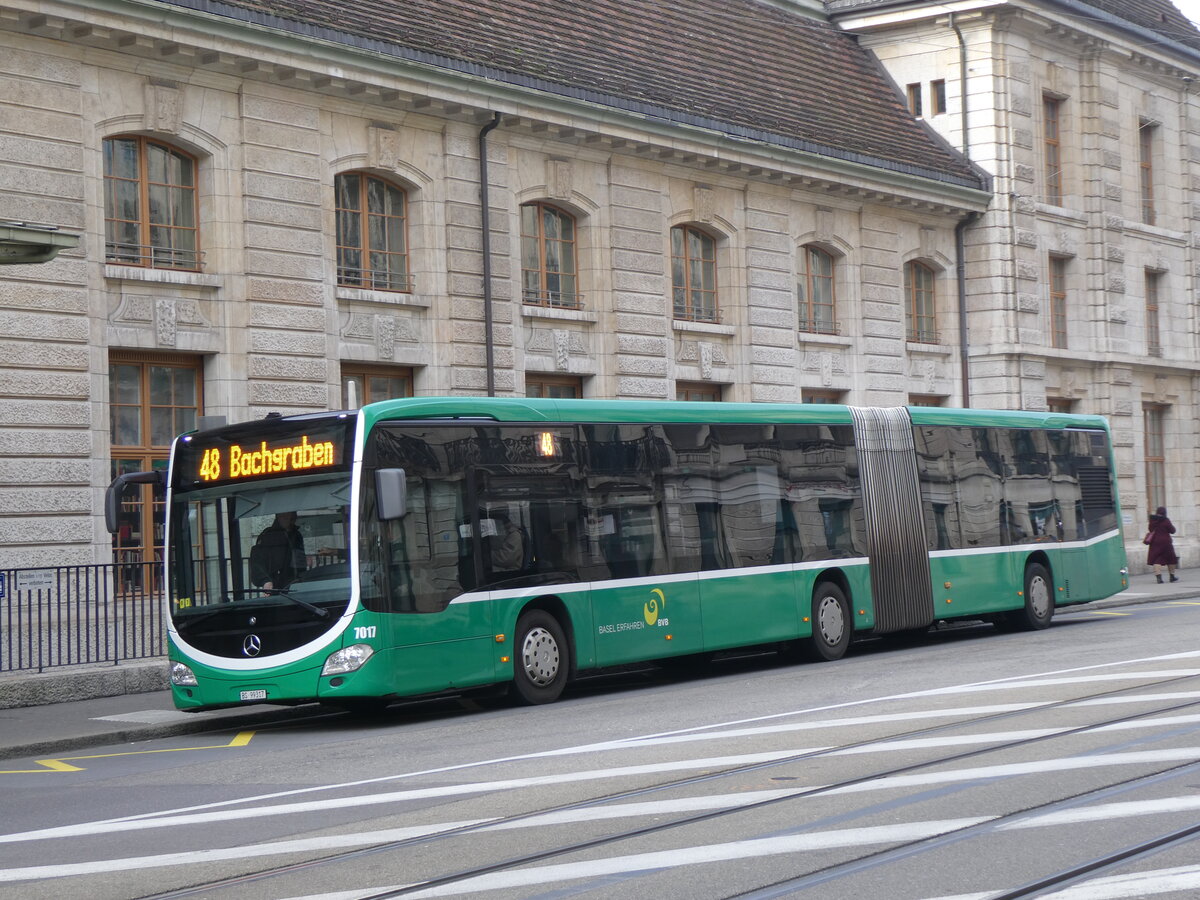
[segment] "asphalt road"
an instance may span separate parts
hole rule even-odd
[[[645,667],[584,679],[553,707],[485,709],[456,700],[397,705],[371,720],[331,714],[14,761],[0,779],[0,898],[248,898],[481,897],[714,898],[718,897],[943,898],[1200,896],[1200,790],[1200,599],[1061,613],[1046,632],[1002,635],[986,624],[938,630],[920,642],[864,641],[837,664],[796,664],[770,653],[723,660],[698,673]]]

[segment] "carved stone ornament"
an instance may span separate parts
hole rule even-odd
[[[711,223],[715,217],[715,197],[713,189],[698,186],[694,188],[693,214],[696,221]]]
[[[371,126],[369,130],[370,165],[376,168],[395,171],[403,160],[399,133],[394,130]]]
[[[151,130],[163,133],[178,134],[182,123],[182,101],[181,92],[175,87],[148,82],[145,89],[146,127]]]
[[[546,172],[547,194],[552,198],[565,200],[570,198],[573,190],[573,166],[571,160],[549,159],[546,163]]]

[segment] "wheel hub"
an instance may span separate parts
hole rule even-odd
[[[546,628],[538,626],[530,630],[525,637],[522,649],[522,660],[524,670],[531,683],[543,688],[553,682],[559,672],[560,658],[558,645],[552,634]]]

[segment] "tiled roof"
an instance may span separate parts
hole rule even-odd
[[[872,56],[830,22],[754,0],[397,0],[161,0],[168,4],[249,20],[349,43],[379,41],[387,48],[433,55],[433,64],[480,67],[477,74],[729,133],[979,188],[985,183],[966,161],[910,116],[896,91]]]
[[[1080,0],[1084,3],[1111,15],[1155,32],[1191,48],[1200,50],[1200,30],[1176,8],[1170,0]]]

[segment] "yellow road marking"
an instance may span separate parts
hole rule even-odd
[[[1088,612],[1093,615],[1122,616],[1128,616],[1133,614],[1121,612],[1097,610],[1089,610]]]
[[[1200,601],[1172,601],[1167,605],[1180,606],[1200,606]]]
[[[79,761],[137,755],[210,750],[231,749],[248,745],[255,733],[254,731],[239,732],[228,744],[196,747],[168,748],[122,752],[105,754],[62,757],[38,760],[34,762],[43,768],[24,770],[0,770],[0,775],[9,774],[44,774],[50,772],[75,772],[84,771],[84,767],[70,765],[68,761]]]

